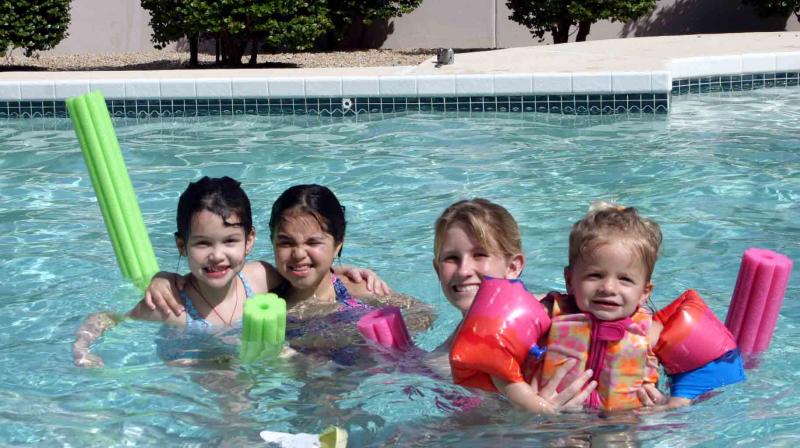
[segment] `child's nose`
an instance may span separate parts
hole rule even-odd
[[[472,260],[468,258],[463,258],[460,263],[458,271],[461,276],[468,276],[473,273],[475,269],[475,265]]]
[[[618,288],[618,284],[617,280],[611,277],[607,277],[601,284],[601,289],[603,292],[612,293],[616,292]]]
[[[297,246],[293,248],[292,253],[293,258],[298,260],[301,259],[305,258],[307,254],[307,252],[303,246]]]
[[[220,246],[214,246],[209,256],[210,256],[211,261],[216,262],[216,261],[220,261],[224,259],[224,252],[222,247]]]

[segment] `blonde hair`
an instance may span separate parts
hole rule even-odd
[[[490,251],[501,254],[507,258],[522,254],[522,242],[520,230],[514,218],[505,208],[486,199],[480,198],[458,201],[446,209],[435,222],[434,252],[435,260],[439,260],[445,232],[453,225],[457,223],[463,224],[467,231],[471,235],[485,248]]]
[[[635,208],[621,206],[613,203],[602,201],[592,203],[587,214],[573,225],[570,233],[569,244],[569,267],[574,267],[576,262],[589,252],[615,238],[622,240],[629,244],[640,257],[646,268],[647,279],[649,283],[658,255],[662,240],[662,234],[659,226],[656,222],[640,216]]]

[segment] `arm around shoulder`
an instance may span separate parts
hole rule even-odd
[[[349,284],[348,289],[357,297],[361,298],[364,302],[376,307],[383,307],[392,306],[400,308],[408,329],[412,333],[417,333],[429,329],[433,324],[437,316],[434,307],[413,297],[404,294],[394,293],[387,295],[375,295],[368,291],[363,283],[353,285],[352,290]]]

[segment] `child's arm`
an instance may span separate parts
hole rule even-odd
[[[559,393],[556,388],[578,360],[572,359],[557,369],[552,379],[541,390],[535,376],[530,384],[523,382],[508,383],[492,375],[492,380],[497,389],[507,397],[512,403],[529,412],[540,414],[553,414],[562,411],[581,409],[588,396],[597,386],[596,381],[592,380],[587,384],[593,374],[590,369],[585,371]]]
[[[666,406],[671,408],[689,405],[698,397],[717,388],[745,380],[742,358],[733,337],[721,321],[716,317],[696,291],[688,289],[675,301],[657,313],[651,331],[650,343],[670,378],[670,399]]]
[[[105,331],[118,323],[124,317],[106,312],[91,314],[76,332],[76,338],[72,345],[73,361],[76,366],[81,367],[102,367],[104,364],[102,358],[89,352],[90,347],[94,341],[98,339]]]
[[[104,363],[102,358],[89,352],[91,345],[105,333],[109,329],[116,325],[127,317],[141,320],[164,321],[177,320],[178,318],[171,316],[164,315],[158,311],[152,311],[143,306],[141,302],[125,315],[121,315],[108,312],[103,312],[90,314],[75,334],[76,338],[72,345],[73,361],[76,366],[81,367],[103,367]]]
[[[173,314],[180,315],[184,310],[183,304],[179,299],[179,293],[185,286],[185,278],[175,273],[161,271],[155,275],[151,281],[140,304],[152,311],[157,310],[167,315]],[[274,290],[280,286],[285,280],[271,264],[263,261],[251,261],[246,264],[243,271],[255,293],[263,293]],[[334,267],[334,273],[344,276],[356,284],[366,289],[370,295],[380,293],[391,294],[391,290],[388,286],[375,272],[368,269],[343,265]]]
[[[370,269],[347,265],[340,265],[333,268],[335,274],[345,277],[355,284],[364,284],[368,293],[381,296],[393,295],[393,292],[386,282],[375,272]]]
[[[375,307],[379,308],[389,306],[397,307],[403,310],[403,317],[409,331],[413,334],[426,330],[432,326],[437,316],[433,306],[408,295],[394,293],[387,295],[369,295],[355,284],[356,287],[352,288],[348,285],[348,290],[355,296]]]

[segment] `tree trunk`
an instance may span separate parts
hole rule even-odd
[[[560,21],[556,27],[556,28],[551,31],[554,43],[554,44],[567,43],[569,36],[569,32],[571,24],[569,21]]]
[[[223,59],[223,64],[234,66],[238,66],[242,65],[242,58],[246,49],[246,40],[242,40],[232,37],[226,32],[223,38],[223,47],[225,52],[225,56]]]
[[[253,37],[250,41],[251,48],[249,64],[251,66],[257,66],[257,59],[259,47],[259,40],[257,37]]]
[[[215,61],[216,65],[220,64],[221,55],[220,46],[220,39],[219,34],[215,34]]]
[[[579,22],[579,27],[578,32],[576,38],[576,42],[581,42],[586,41],[587,36],[589,35],[592,22],[588,20],[584,20]]]
[[[190,59],[189,63],[190,67],[196,67],[199,65],[198,52],[199,37],[199,33],[194,33],[189,36],[190,54]]]

